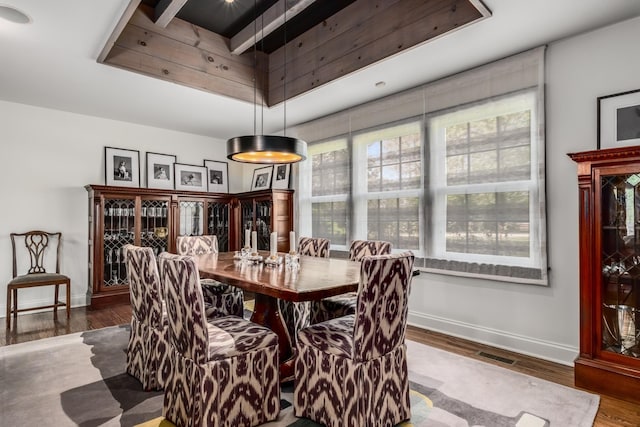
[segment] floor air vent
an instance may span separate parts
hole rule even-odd
[[[512,365],[516,363],[516,361],[515,360],[485,352],[483,351],[478,351],[476,354],[483,357],[498,361],[507,364]]]

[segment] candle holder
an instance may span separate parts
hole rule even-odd
[[[276,266],[282,264],[282,257],[281,257],[276,254],[272,255],[271,255],[264,260],[265,265],[269,265]]]
[[[294,251],[290,251],[292,252],[287,253],[285,257],[285,264],[287,268],[295,269],[299,268],[299,255]]]
[[[251,254],[247,256],[244,261],[245,262],[249,264],[259,264],[263,261],[263,257],[257,253],[249,253]]]
[[[247,259],[251,254],[251,247],[249,246],[244,246],[241,250],[241,258],[243,259]]]

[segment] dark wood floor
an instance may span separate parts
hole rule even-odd
[[[128,323],[130,319],[131,313],[129,305],[121,305],[99,310],[90,310],[86,308],[78,308],[72,309],[71,319],[67,320],[62,312],[56,319],[51,311],[19,316],[17,322],[12,322],[12,328],[9,332],[3,327],[0,336],[0,345],[7,345],[61,335]],[[455,353],[490,363],[546,380],[573,387],[573,368],[449,336],[409,326],[407,337],[412,340]],[[602,396],[599,410],[594,425],[600,427],[640,426],[640,406],[608,397]],[[479,355],[480,352],[516,361],[512,364]]]

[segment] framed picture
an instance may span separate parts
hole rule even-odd
[[[274,175],[272,185],[272,189],[288,189],[289,187],[291,164],[275,164],[274,167]]]
[[[147,185],[148,188],[170,189],[174,189],[174,185],[175,179],[173,167],[178,158],[174,155],[162,154],[160,153],[146,152],[146,163]]]
[[[219,161],[208,160],[204,159],[204,165],[208,170],[208,187],[210,192],[227,193],[229,192],[228,174],[228,163]]]
[[[251,187],[251,191],[258,190],[269,189],[271,184],[271,180],[273,171],[273,166],[268,166],[255,169],[253,173],[253,177]]]
[[[619,93],[598,98],[598,149],[635,145],[640,145],[640,89],[631,91]]]
[[[110,147],[105,147],[105,184],[109,185],[131,187],[140,187],[140,166],[139,151]]]
[[[204,166],[192,165],[188,164],[174,163],[175,188],[176,190],[197,191],[208,191],[207,181],[207,168]]]

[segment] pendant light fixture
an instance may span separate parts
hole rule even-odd
[[[295,163],[306,159],[307,151],[306,142],[296,138],[286,136],[286,42],[286,28],[287,22],[286,17],[287,1],[284,0],[284,22],[283,26],[284,36],[284,98],[283,102],[284,118],[283,135],[257,135],[256,115],[257,105],[256,93],[257,89],[257,58],[256,54],[257,44],[257,16],[254,20],[254,135],[248,135],[231,138],[227,142],[227,158],[234,161],[258,164],[272,164]],[[254,11],[257,11],[257,4],[254,0]]]

